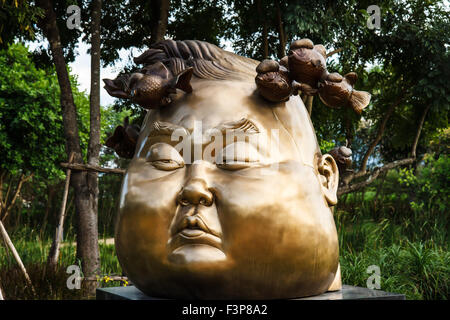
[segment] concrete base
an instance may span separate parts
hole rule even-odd
[[[338,291],[328,292],[320,295],[302,298],[292,299],[293,300],[406,300],[405,295],[401,294],[385,292],[380,290],[375,290],[366,288],[344,285],[342,289]],[[151,297],[146,295],[134,286],[128,286],[126,287],[119,287],[99,288],[96,292],[96,299],[99,300],[166,300],[161,298]]]

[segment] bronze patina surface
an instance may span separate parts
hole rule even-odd
[[[116,228],[116,251],[123,270],[136,286],[150,296],[192,299],[271,299],[309,296],[340,288],[338,241],[332,210],[337,201],[336,195],[339,177],[338,168],[332,156],[320,154],[313,126],[302,101],[298,96],[292,96],[285,102],[269,102],[259,95],[255,83],[257,61],[238,56],[201,41],[174,41],[168,40],[152,48],[136,60],[147,65],[163,61],[173,74],[179,74],[183,69],[193,67],[192,93],[179,91],[171,96],[171,103],[148,111],[140,132],[135,152],[124,179]]]

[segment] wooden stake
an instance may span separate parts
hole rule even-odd
[[[60,244],[62,240],[63,234],[63,229],[67,200],[70,183],[71,171],[69,167],[66,172],[66,177],[64,191],[63,195],[61,208],[59,216],[59,220],[58,225],[56,229],[55,238],[52,244],[49,254],[47,262],[48,266],[54,270],[56,268],[59,256],[60,250]],[[72,152],[69,157],[69,165],[73,161],[74,153]]]
[[[62,167],[74,170],[85,171],[90,171],[108,173],[125,174],[126,170],[118,168],[105,168],[93,165],[86,164],[68,163],[59,163]]]
[[[1,285],[0,286],[0,300],[5,300],[4,297],[3,293],[2,292]],[[1,282],[0,283],[1,284]]]
[[[33,286],[30,278],[23,264],[21,259],[12,242],[3,224],[0,219],[0,232],[3,238],[4,238],[7,245],[11,251],[14,257],[25,277],[26,281],[30,287],[32,291],[34,296],[36,296],[36,293]]]

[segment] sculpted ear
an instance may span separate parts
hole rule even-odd
[[[339,173],[337,165],[333,157],[328,154],[324,154],[320,159],[318,168],[320,176],[322,191],[329,205],[333,206],[337,204],[337,192],[339,180]]]

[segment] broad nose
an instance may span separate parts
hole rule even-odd
[[[178,203],[184,206],[191,205],[198,205],[211,206],[213,202],[213,194],[209,191],[205,181],[201,179],[191,179],[183,188],[180,193],[178,197]]]
[[[187,173],[188,175],[188,179],[185,184],[183,188],[180,192],[178,196],[178,203],[185,206],[190,205],[197,205],[212,206],[214,199],[214,197],[209,187],[208,182],[207,164],[203,161],[199,161],[191,165]]]

